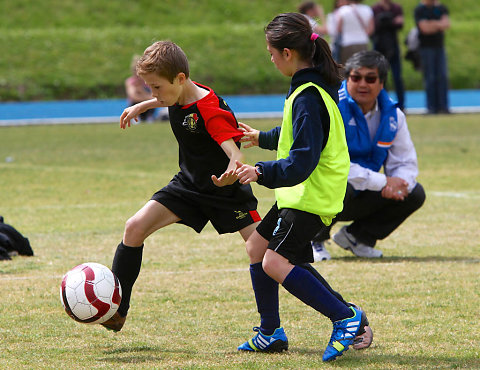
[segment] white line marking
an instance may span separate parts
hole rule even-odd
[[[480,193],[472,191],[456,192],[450,192],[430,191],[429,193],[427,189],[427,197],[430,193],[430,195],[441,197],[451,197],[455,198],[472,199],[479,199],[480,197]]]
[[[190,274],[207,273],[205,274],[213,273],[215,274],[224,273],[249,272],[248,268],[234,268],[230,269],[225,269],[189,270],[167,271],[157,271],[159,270],[145,272],[144,275],[157,275],[155,274],[164,275],[169,275]],[[4,276],[0,275],[0,281],[30,280],[47,279],[61,279],[64,275],[49,275],[43,276],[39,275],[31,276]]]

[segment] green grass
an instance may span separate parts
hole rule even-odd
[[[154,191],[165,185],[177,170],[177,149],[167,124],[137,125],[123,132],[117,124],[20,127],[1,128],[0,165],[0,213],[30,239],[35,257],[16,257],[11,261],[0,262],[0,336],[2,345],[1,368],[176,368],[261,369],[284,368],[298,369],[329,368],[362,369],[479,368],[478,279],[480,268],[479,220],[478,211],[480,173],[478,143],[480,139],[479,115],[451,115],[446,116],[409,116],[408,122],[418,153],[420,169],[419,181],[424,185],[427,195],[426,204],[389,237],[378,245],[386,257],[377,261],[358,259],[332,244],[328,247],[333,257],[331,262],[314,264],[334,287],[348,299],[361,304],[367,312],[375,334],[374,346],[362,353],[351,350],[333,364],[321,364],[321,357],[332,329],[328,321],[280,289],[282,321],[290,340],[290,350],[285,354],[267,355],[237,353],[236,347],[253,334],[251,327],[259,324],[248,272],[248,261],[241,237],[237,234],[218,236],[210,225],[199,235],[182,225],[174,225],[156,233],[147,240],[141,274],[135,286],[129,318],[122,332],[114,334],[97,325],[92,326],[76,323],[65,314],[58,299],[61,275],[78,263],[93,261],[110,265],[116,246],[121,238],[125,220],[144,204]],[[274,200],[273,191],[254,185],[261,214],[265,214]],[[275,153],[254,148],[245,151],[249,162],[273,158]],[[266,129],[274,125],[273,121],[246,121],[254,127]],[[5,157],[13,157],[13,162],[4,162]]]
[[[183,47],[189,57],[193,79],[210,85],[221,94],[268,93],[283,93],[288,87],[288,82],[271,64],[265,46],[263,27],[278,13],[296,10],[299,1],[293,0],[267,2],[242,0],[164,1],[48,0],[36,2],[20,0],[12,2],[4,2],[0,14],[0,43],[5,51],[0,59],[0,100],[74,99],[124,97],[123,81],[129,74],[132,55],[139,54],[156,39],[170,39]],[[451,88],[478,88],[480,84],[480,71],[477,67],[480,49],[475,38],[480,30],[477,20],[480,15],[480,6],[477,0],[444,1],[450,10],[452,26],[446,36]],[[413,70],[408,62],[403,64],[406,89],[422,90],[421,74]],[[400,36],[402,41],[413,23],[413,10],[419,0],[402,0],[406,24]],[[326,12],[330,11],[333,1],[324,2]],[[371,6],[375,0],[364,1]]]

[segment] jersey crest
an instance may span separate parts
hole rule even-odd
[[[199,118],[197,113],[192,113],[188,115],[187,115],[181,125],[189,131],[194,132],[196,131],[197,127],[198,118]]]

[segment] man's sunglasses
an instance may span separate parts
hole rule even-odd
[[[377,82],[378,76],[369,75],[365,76],[357,74],[353,74],[355,75],[349,75],[349,77],[351,80],[351,81],[356,83],[361,81],[363,78],[367,84],[373,84]]]

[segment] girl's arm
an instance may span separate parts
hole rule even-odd
[[[318,164],[323,146],[324,140],[326,143],[326,139],[324,132],[324,127],[328,136],[329,118],[328,113],[319,92],[314,87],[309,87],[300,94],[295,100],[293,106],[292,117],[293,143],[286,158],[270,161],[261,161],[256,164],[263,176],[260,183],[268,188],[289,187],[300,183],[307,179]],[[243,183],[241,176],[239,176],[240,183]],[[250,179],[252,173],[250,168]],[[242,171],[237,170],[237,174]]]
[[[247,143],[243,148],[250,148],[248,147],[258,146],[263,149],[276,150],[277,148],[280,131],[280,126],[274,128],[269,131],[265,132],[257,130],[245,124],[246,123],[239,122],[240,130],[243,130],[244,136],[240,140],[240,142]]]

